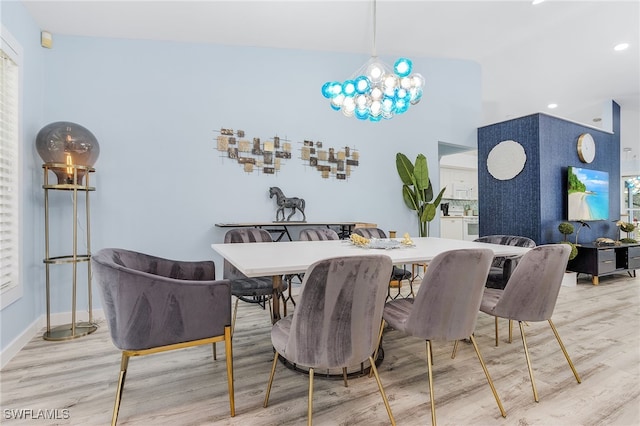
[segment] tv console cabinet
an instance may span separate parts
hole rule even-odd
[[[634,244],[625,244],[610,246],[600,246],[593,244],[583,244],[577,245],[578,252],[577,256],[568,263],[567,270],[582,273],[590,274],[594,285],[599,285],[599,277],[616,273],[627,272],[633,277],[637,276],[635,270],[640,268],[640,243]]]

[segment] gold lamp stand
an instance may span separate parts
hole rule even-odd
[[[89,186],[89,175],[96,170],[86,166],[68,164],[46,163],[42,165],[44,170],[45,220],[45,257],[44,261],[46,268],[46,299],[47,328],[43,336],[44,340],[57,341],[68,340],[87,335],[97,330],[97,325],[93,322],[92,307],[91,270],[90,259],[91,255],[90,242],[90,212],[89,191],[95,191],[94,187]],[[73,247],[71,255],[50,257],[49,194],[50,190],[61,191],[71,191],[73,202]],[[52,328],[50,317],[50,266],[61,264],[72,264],[72,316],[71,323]],[[89,315],[88,322],[77,322],[76,316],[77,274],[78,263],[87,262],[88,304],[88,311]],[[78,254],[78,192],[85,193],[86,211],[86,240],[87,254]],[[51,170],[58,178],[58,184],[49,184],[49,175]]]

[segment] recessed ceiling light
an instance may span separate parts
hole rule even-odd
[[[621,51],[625,50],[629,48],[629,43],[621,43],[617,45],[614,48],[615,51]]]
[[[553,109],[557,108],[558,105],[554,103],[550,103],[547,107],[550,109]]]
[[[545,1],[543,0],[533,0],[532,3],[532,5],[536,5],[541,3]]]

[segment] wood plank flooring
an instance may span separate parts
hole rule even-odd
[[[452,343],[440,342],[434,343],[434,372],[436,412],[439,425],[512,425],[516,426],[559,425],[640,425],[640,279],[621,274],[602,278],[599,286],[593,286],[587,278],[581,278],[576,287],[562,287],[554,315],[554,322],[582,379],[582,384],[577,383],[557,344],[547,323],[529,323],[526,330],[540,402],[534,402],[518,329],[514,326],[514,344],[507,344],[507,321],[501,321],[501,342],[499,348],[494,346],[493,318],[480,313],[475,335],[508,417],[502,418],[471,345],[462,342],[455,360],[450,358]],[[273,354],[270,343],[268,311],[241,302],[234,338],[234,358],[236,417],[230,419],[225,370],[224,353],[220,345],[218,360],[213,362],[210,345],[138,358],[130,361],[119,419],[121,425],[300,425],[306,422],[308,377],[278,365],[268,409],[262,406]],[[9,425],[31,425],[35,424],[104,425],[110,422],[121,355],[111,343],[106,325],[103,321],[95,334],[67,342],[47,342],[38,334],[1,372],[1,423]],[[384,338],[385,359],[378,369],[398,425],[430,425],[430,405],[424,341],[403,336],[394,330],[386,330]],[[315,379],[314,422],[318,425],[388,425],[388,418],[373,378],[354,378],[346,389],[339,380]],[[8,410],[59,410],[59,420],[14,420]]]

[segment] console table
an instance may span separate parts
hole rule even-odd
[[[342,239],[348,238],[355,226],[363,222],[341,222],[337,221],[331,222],[302,222],[298,221],[286,222],[277,222],[259,222],[237,223],[216,223],[215,227],[229,228],[252,227],[264,229],[271,234],[276,234],[274,241],[281,241],[285,235],[289,241],[293,241],[289,232],[289,227],[295,226],[314,227],[328,227],[335,226],[340,228],[339,236]]]
[[[568,262],[567,270],[592,275],[592,284],[598,285],[600,276],[608,275],[621,272],[626,272],[635,277],[636,275],[635,269],[640,269],[640,243],[634,244],[625,244],[610,246],[600,246],[593,244],[581,244],[577,246],[578,252],[577,256]]]

